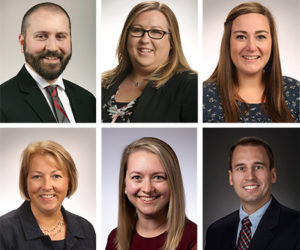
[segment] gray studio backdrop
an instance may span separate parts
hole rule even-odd
[[[233,189],[229,184],[228,169],[228,153],[231,146],[240,138],[246,136],[257,136],[263,139],[269,143],[274,153],[275,165],[277,169],[277,183],[273,184],[272,193],[281,204],[294,209],[300,210],[300,193],[299,186],[300,174],[299,161],[300,139],[300,128],[205,128],[203,131],[203,235],[205,243],[205,236],[208,226],[217,220],[234,211],[239,209],[240,202]]]
[[[64,200],[63,205],[67,210],[83,217],[90,221],[96,229],[96,130],[89,128],[4,128],[0,128],[0,173],[0,193],[1,199],[0,216],[10,211],[18,208],[24,200],[21,198],[18,186],[20,164],[21,154],[28,144],[35,141],[46,140],[50,139],[62,145],[71,155],[76,165],[78,172],[78,189],[71,197]]]
[[[72,57],[63,74],[63,78],[71,81],[83,87],[91,92],[95,95],[96,93],[96,0],[74,0],[70,1],[60,0],[52,0],[51,2],[61,5],[68,13],[71,19],[72,31],[72,44],[73,52]],[[29,10],[32,6],[45,1],[37,0],[28,0],[24,1],[16,0],[0,0],[0,16],[1,30],[0,53],[1,57],[0,64],[0,84],[15,76],[19,71],[24,63],[24,55],[21,51],[17,36],[20,34],[22,19],[27,10]]]
[[[107,241],[107,237],[111,230],[117,226],[118,208],[118,184],[121,155],[125,147],[133,141],[142,137],[150,136],[159,138],[168,143],[174,150],[178,158],[183,178],[186,200],[186,213],[189,219],[197,223],[197,131],[193,128],[111,128],[113,129],[105,128],[102,131],[102,210],[101,223],[102,227],[101,240],[101,249],[104,249]]]
[[[288,0],[284,1],[280,0],[254,0],[260,3],[267,7],[271,12],[276,21],[282,71],[283,75],[293,77],[300,81],[299,61],[300,43],[300,0]],[[203,59],[202,80],[206,80],[213,72],[218,62],[220,47],[224,28],[224,23],[229,12],[236,6],[248,0],[203,0],[203,55],[202,53]]]

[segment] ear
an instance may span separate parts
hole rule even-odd
[[[24,53],[24,44],[25,38],[21,33],[19,36],[19,41],[21,48],[21,52]]]
[[[276,183],[277,179],[277,171],[275,167],[274,166],[271,170],[271,179],[272,183]]]
[[[232,171],[230,170],[228,170],[229,176],[229,185],[232,186],[233,186],[232,175]]]

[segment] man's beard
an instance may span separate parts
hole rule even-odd
[[[46,50],[36,55],[30,53],[26,51],[26,43],[24,39],[24,45],[23,43],[24,49],[25,60],[43,79],[51,81],[57,79],[62,73],[67,65],[72,55],[72,49],[70,53],[70,54],[64,57],[64,54],[60,52]],[[56,57],[59,59],[59,63],[46,63],[42,60],[46,57]]]

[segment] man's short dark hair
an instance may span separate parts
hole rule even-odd
[[[229,170],[232,171],[232,159],[233,153],[236,147],[239,146],[263,146],[268,156],[270,164],[270,169],[274,168],[274,155],[272,150],[268,143],[261,139],[261,138],[253,136],[248,136],[250,137],[244,137],[240,139],[230,148],[229,155]]]
[[[36,5],[29,9],[25,14],[22,20],[21,31],[21,33],[24,37],[26,34],[26,30],[28,26],[28,19],[30,16],[32,14],[38,10],[41,9],[45,9],[51,11],[61,12],[65,14],[67,17],[69,21],[69,26],[70,32],[71,34],[71,22],[70,18],[68,14],[64,8],[54,3],[46,2],[44,2]]]

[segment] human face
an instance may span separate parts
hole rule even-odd
[[[71,36],[69,26],[69,21],[67,17],[64,13],[44,10],[40,9],[33,13],[28,18],[28,23],[25,36],[21,35],[19,37],[19,41],[27,63],[33,70],[50,83],[54,82],[64,70],[70,59],[72,54],[71,47]]]
[[[240,199],[244,210],[250,214],[255,211],[261,207],[270,199],[271,195],[271,191],[272,183],[275,183],[277,178],[276,169],[274,168],[270,169],[270,162],[266,151],[263,146],[238,145],[235,149],[233,153],[232,160],[232,170],[229,171],[229,183],[234,189],[236,193]]]
[[[132,37],[129,33],[127,40],[127,48],[131,62],[133,66],[133,70],[139,72],[150,74],[152,72],[167,61],[171,47],[169,34],[165,34],[162,39],[156,40],[149,37],[146,31],[143,37]],[[166,17],[159,11],[155,10],[152,10],[141,13],[134,21],[131,26],[138,27],[142,28],[146,30],[153,29],[157,29],[169,32],[168,26],[169,27]]]
[[[230,48],[231,58],[236,68],[238,78],[248,76],[262,75],[263,70],[270,58],[272,44],[272,40],[269,23],[267,17],[261,14],[253,13],[238,16],[237,18],[233,20],[230,41]]]
[[[56,160],[52,156],[48,155],[35,154],[30,161],[29,170],[27,180],[27,185],[28,193],[30,198],[32,210],[37,213],[42,214],[54,214],[59,211],[60,211],[61,205],[67,194],[69,180],[68,175],[65,169],[61,168]]]
[[[129,156],[125,181],[125,193],[130,201],[135,207],[139,218],[159,218],[164,215],[165,217],[168,209],[168,205],[170,198],[170,191],[166,173],[161,161],[157,155],[146,151],[138,151],[133,153]]]

